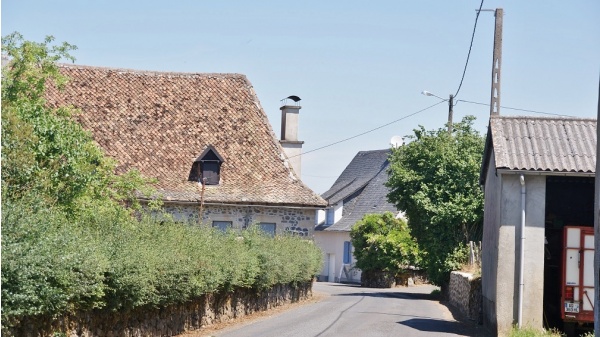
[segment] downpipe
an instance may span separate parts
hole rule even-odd
[[[524,280],[524,254],[525,236],[524,232],[525,230],[526,208],[526,190],[525,179],[523,174],[520,175],[521,193],[521,212],[520,235],[519,260],[519,280],[518,303],[518,316],[517,320],[518,328],[522,328],[523,304]]]

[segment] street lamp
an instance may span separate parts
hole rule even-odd
[[[449,108],[448,117],[448,134],[452,134],[453,114],[453,103],[454,97],[451,93],[449,96],[449,99],[444,99],[428,91],[425,90],[420,93],[426,96],[432,96],[440,99],[444,101],[448,101]]]

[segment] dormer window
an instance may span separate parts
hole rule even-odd
[[[220,181],[220,169],[221,165],[224,161],[214,147],[209,145],[194,162],[189,174],[188,181],[204,182],[207,185],[218,185]]]

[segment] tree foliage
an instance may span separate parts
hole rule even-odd
[[[409,228],[404,220],[395,218],[391,212],[387,212],[383,214],[367,214],[358,222],[352,228],[350,234],[354,251],[354,255],[357,260],[356,266],[363,271],[387,271],[395,273],[409,266],[417,264],[419,256],[417,244],[411,236]]]
[[[427,131],[422,127],[414,130],[411,142],[404,146],[394,149],[390,158],[389,180],[387,185],[390,189],[388,199],[400,209],[406,211],[412,235],[416,238],[420,248],[425,251],[424,263],[433,282],[442,285],[447,281],[449,273],[462,259],[461,245],[471,240],[480,240],[482,232],[483,206],[483,197],[478,181],[485,139],[472,127],[474,117],[468,116],[454,126],[454,130],[451,135],[444,129]]]
[[[44,96],[47,83],[54,82],[59,89],[69,80],[60,74],[56,62],[62,59],[75,60],[69,53],[76,47],[65,43],[53,46],[53,37],[47,37],[43,43],[25,41],[20,34],[14,33],[2,38],[2,53],[9,58],[8,64],[2,68],[2,184],[4,198],[19,199],[30,193],[37,193],[48,206],[62,207],[74,215],[92,200],[112,201],[134,200],[134,192],[144,190],[150,181],[142,178],[138,171],[132,171],[120,176],[114,174],[115,162],[104,155],[88,133],[70,117],[78,112],[68,107],[52,109],[47,106]]]

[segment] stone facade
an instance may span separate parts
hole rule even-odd
[[[127,337],[150,336],[172,336],[199,329],[217,323],[229,321],[255,312],[268,310],[286,303],[295,302],[312,296],[312,283],[309,281],[296,286],[286,285],[278,285],[268,290],[260,291],[249,289],[238,289],[230,293],[207,294],[195,300],[162,308],[146,307],[137,308],[132,310],[115,312],[107,310],[96,310],[89,312],[78,312],[53,319],[49,317],[39,317],[24,320],[11,328],[3,327],[2,336],[42,337],[50,336],[87,337]]]
[[[266,223],[275,224],[275,234],[292,233],[304,237],[311,237],[314,235],[315,215],[315,209],[293,208],[281,208],[258,206],[240,206],[218,205],[204,205],[202,212],[202,224],[210,225],[215,221],[230,221],[233,229],[246,229],[255,224],[262,223]],[[173,215],[174,219],[178,221],[190,223],[198,223],[198,215],[200,210],[198,205],[179,205],[169,204],[164,207],[167,212]]]
[[[464,315],[469,319],[478,323],[478,324],[482,324],[482,320],[481,311],[482,307],[481,281],[480,277],[475,278],[472,274],[453,271],[450,276],[449,293],[449,298],[450,304],[457,308]]]

